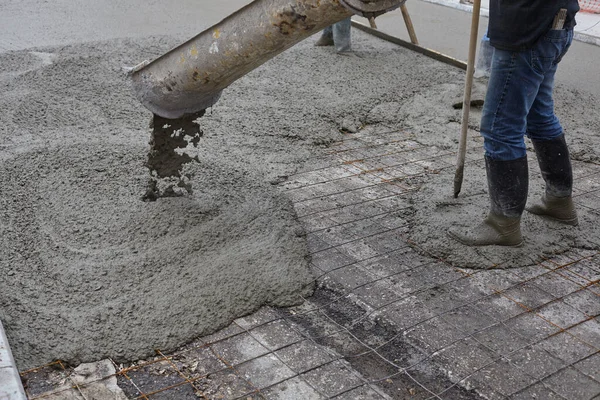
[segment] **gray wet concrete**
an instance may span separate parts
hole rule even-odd
[[[167,354],[157,353],[157,357],[114,366],[114,371],[98,380],[112,385],[115,377],[123,394],[129,398],[193,399],[197,398],[352,399],[429,398],[454,399],[488,398],[499,399],[590,399],[600,394],[599,289],[600,265],[598,253],[575,250],[527,268],[508,271],[468,271],[416,253],[407,236],[410,191],[434,175],[453,173],[454,153],[417,141],[413,132],[380,126],[345,136],[281,186],[292,201],[307,233],[313,268],[321,287],[303,306],[286,309],[264,308],[256,314],[236,320],[230,327]],[[61,8],[61,2],[37,4],[32,1],[0,1],[0,51],[103,38],[171,33],[187,37],[211,23],[194,20],[194,13],[179,13],[173,18],[158,11],[168,2],[158,2],[126,12],[114,12],[123,6],[115,3],[109,16],[88,1],[73,9]],[[439,34],[441,24],[457,27],[463,17],[446,8],[408,2],[421,40],[426,46],[429,35],[421,33],[426,25],[450,48],[454,40],[464,37],[460,32]],[[24,373],[30,398],[40,397],[56,389],[58,398],[70,389],[64,387],[73,376],[72,368],[59,362]],[[575,161],[577,205],[598,213],[599,187],[597,164]],[[593,92],[594,84],[579,84],[597,69],[580,74],[562,72],[560,83]],[[214,7],[202,5],[202,12],[218,19],[239,6],[227,0]],[[473,134],[469,150],[469,169],[482,172],[478,138]],[[592,67],[598,50],[575,44],[573,53]],[[116,20],[115,24],[83,26],[86,14]],[[419,22],[417,7],[439,14],[435,23]],[[74,18],[65,18],[65,11],[76,11]],[[405,29],[398,17],[395,29]],[[21,14],[33,11],[32,20]],[[56,24],[67,19],[69,24]]]
[[[225,329],[197,340],[168,355],[158,351],[156,357],[116,366],[115,372],[92,383],[110,386],[115,377],[126,398],[198,399],[474,399],[593,399],[600,394],[600,252],[574,249],[526,268],[481,271],[463,269],[421,254],[410,240],[407,218],[411,213],[410,195],[423,182],[453,173],[453,153],[438,148],[419,144],[409,131],[392,131],[381,127],[347,135],[283,184],[307,232],[313,267],[320,288],[300,306],[283,309],[267,307],[249,316],[238,319]],[[74,392],[63,388],[73,369],[58,363],[24,373],[31,399],[50,393],[61,395]],[[574,165],[577,206],[600,214],[598,206],[600,166],[576,161]],[[476,134],[469,139],[467,170],[483,172]]]

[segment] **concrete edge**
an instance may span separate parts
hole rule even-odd
[[[600,37],[597,37],[578,32],[574,32],[574,39],[578,41],[593,45],[600,46]]]
[[[434,4],[436,4],[452,8],[471,13],[473,8],[473,6],[465,4],[461,4],[451,0],[422,0],[422,1]],[[489,17],[489,9],[481,8],[480,15],[485,17]]]
[[[436,4],[452,8],[471,13],[473,8],[471,5],[461,4],[451,0],[420,0],[429,3]],[[600,46],[600,37],[598,37],[575,31],[574,34],[574,39],[578,41],[598,46]],[[489,17],[489,9],[481,8],[481,16]]]
[[[6,335],[1,320],[0,323],[0,400],[26,400],[27,398],[21,382],[20,376],[10,349],[7,337]]]

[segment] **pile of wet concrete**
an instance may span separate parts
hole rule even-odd
[[[311,293],[313,278],[309,272],[305,236],[291,204],[278,184],[299,169],[310,169],[326,145],[361,126],[374,125],[413,132],[418,142],[454,149],[460,111],[452,109],[453,100],[462,93],[464,72],[357,32],[354,36],[356,55],[339,56],[329,49],[315,49],[308,39],[230,86],[217,105],[198,122],[203,134],[195,146],[185,150],[200,161],[187,165],[185,173],[195,191],[190,196],[162,198],[154,202],[142,202],[148,180],[147,159],[150,115],[132,96],[122,67],[153,58],[173,47],[180,40],[162,37],[101,42],[0,54],[0,203],[0,312],[20,370],[58,359],[76,363],[110,357],[119,360],[143,358],[158,348],[166,351],[227,324],[231,319],[253,311],[263,304],[290,305]],[[577,93],[564,92],[557,100],[570,128],[597,129],[594,115],[578,120]],[[598,139],[585,134],[572,136],[573,154],[590,154]],[[446,184],[430,180],[431,186]]]
[[[144,203],[143,198],[149,178],[147,159],[150,115],[133,100],[120,66],[147,55],[148,50],[161,51],[170,41],[158,38],[137,44],[118,42],[2,54],[0,77],[2,114],[0,165],[0,268],[3,277],[0,287],[0,318],[4,320],[19,368],[30,368],[58,359],[76,363],[110,357],[119,360],[135,359],[153,353],[154,349],[172,349],[196,337],[211,332],[265,304],[283,306],[296,304],[312,292],[313,278],[309,270],[305,236],[289,200],[253,165],[256,161],[233,157],[207,140],[200,151],[192,145],[188,150],[197,161],[183,166],[195,191],[190,195]]]

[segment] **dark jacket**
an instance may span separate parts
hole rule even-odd
[[[502,50],[515,51],[522,51],[530,48],[546,33],[551,29],[554,18],[562,7],[568,10],[565,28],[572,29],[575,25],[575,15],[579,10],[578,0],[490,0],[490,15],[488,33],[491,45]]]

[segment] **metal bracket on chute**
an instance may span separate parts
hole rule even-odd
[[[407,0],[339,0],[341,4],[355,14],[368,18],[374,18],[385,13],[393,10],[403,5]]]

